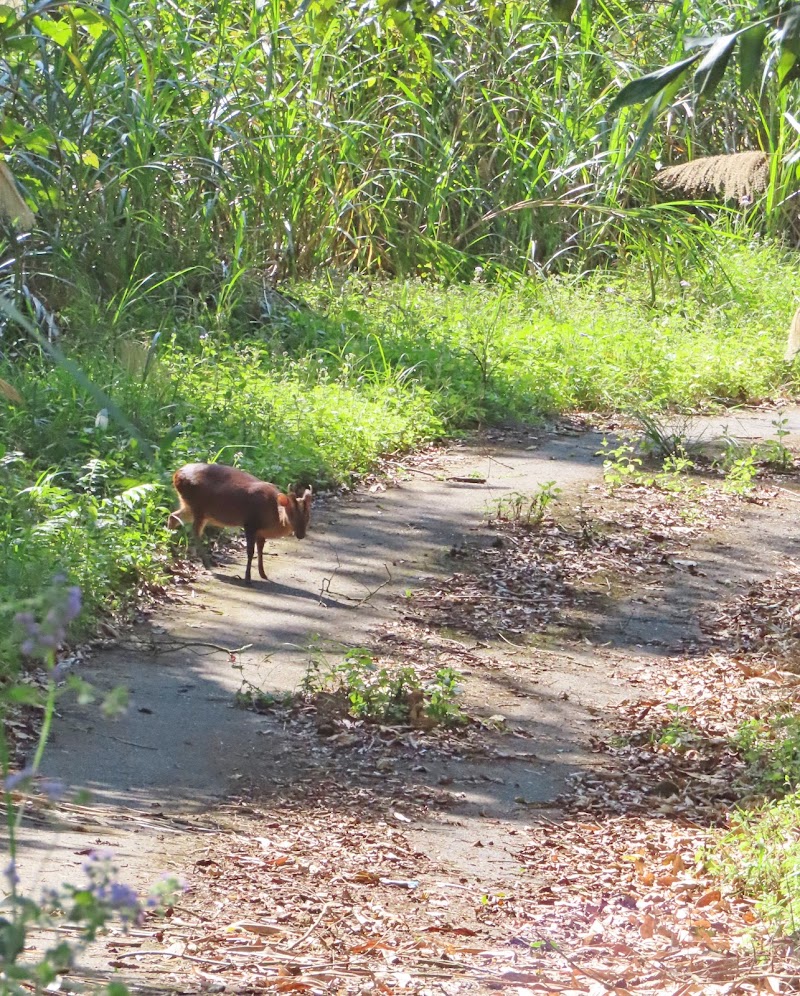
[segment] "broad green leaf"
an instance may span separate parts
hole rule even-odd
[[[97,40],[108,30],[108,26],[104,18],[94,11],[87,8],[75,7],[71,7],[71,16],[76,23],[82,26],[93,39]]]
[[[740,42],[739,53],[740,86],[743,91],[751,87],[759,71],[764,43],[768,30],[768,24],[756,24],[742,33]]]
[[[0,123],[0,139],[4,145],[13,146],[26,131],[24,126],[18,122],[6,116]]]
[[[51,38],[60,46],[64,47],[70,43],[72,39],[72,30],[68,22],[64,21],[57,22],[46,18],[38,16],[34,18],[34,23],[37,29],[43,34]]]
[[[781,89],[798,75],[797,59],[800,54],[800,4],[793,4],[789,10],[778,36],[781,53],[776,71]]]
[[[796,62],[797,58],[795,54],[788,49],[784,49],[781,53],[777,66],[777,75],[781,89],[790,82],[797,70]]]
[[[416,36],[415,20],[412,14],[405,10],[396,9],[391,11],[391,19],[403,37],[408,41],[413,41]]]
[[[619,92],[609,106],[609,113],[613,113],[620,108],[645,101],[679,78],[690,66],[700,59],[702,53],[699,52],[676,63],[671,64],[630,82]]]
[[[694,75],[694,84],[695,90],[699,96],[710,96],[723,76],[733,50],[736,40],[736,33],[720,37],[706,53],[696,71]]]
[[[10,6],[4,4],[0,4],[0,27],[7,27],[17,20],[17,10]]]
[[[46,154],[56,143],[55,137],[51,129],[44,125],[40,125],[31,131],[26,133],[18,138],[18,145],[29,151],[40,154]]]

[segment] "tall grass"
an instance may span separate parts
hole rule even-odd
[[[551,20],[548,10],[514,0],[449,7],[409,40],[365,4],[299,6],[276,0],[254,6],[244,0],[115,3],[105,10],[53,0],[22,16],[4,14],[0,133],[9,146],[14,167],[38,209],[43,234],[14,256],[52,311],[60,311],[73,297],[65,276],[107,299],[122,294],[136,275],[184,273],[171,289],[188,300],[230,301],[242,274],[253,267],[270,279],[313,273],[318,267],[354,268],[391,274],[471,277],[476,265],[526,271],[591,267],[653,244],[652,231],[659,230],[661,248],[680,258],[692,231],[683,212],[648,214],[654,162],[759,145],[785,154],[797,149],[797,137],[768,84],[763,99],[738,92],[735,73],[698,112],[687,99],[659,122],[640,155],[630,158],[641,124],[634,109],[612,120],[605,109],[625,78],[680,52],[686,36],[749,17],[749,5],[708,0],[688,13],[685,5],[582,4],[571,25]],[[785,191],[776,174],[766,218],[779,219]]]

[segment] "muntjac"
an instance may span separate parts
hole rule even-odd
[[[254,552],[258,548],[258,567],[260,578],[267,580],[263,564],[263,549],[265,540],[294,534],[298,539],[304,538],[309,523],[312,497],[311,487],[299,498],[294,493],[282,494],[274,484],[261,481],[247,472],[221,464],[191,463],[180,468],[173,474],[173,484],[180,500],[180,507],[169,515],[168,528],[176,529],[192,521],[195,538],[199,540],[207,524],[225,527],[244,527],[247,544],[247,563],[245,583],[251,584],[251,569]]]

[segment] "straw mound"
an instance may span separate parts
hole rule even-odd
[[[733,154],[699,158],[684,164],[668,167],[656,175],[655,182],[665,192],[700,199],[713,195],[746,204],[751,202],[766,190],[769,179],[769,157],[763,152],[742,152]]]

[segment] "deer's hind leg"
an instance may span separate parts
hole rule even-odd
[[[265,542],[265,538],[262,536],[258,536],[256,541],[258,556],[258,569],[260,577],[264,580],[269,580],[264,568],[263,557],[263,553]]]

